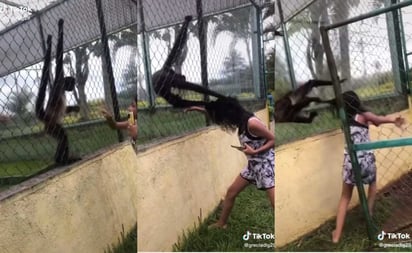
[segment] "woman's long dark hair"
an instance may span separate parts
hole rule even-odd
[[[350,90],[343,93],[342,92],[342,96],[345,108],[346,113],[349,119],[353,119],[356,114],[362,113],[367,111],[365,107],[363,106],[361,101],[359,97],[354,91]]]
[[[232,132],[239,128],[239,132],[243,132],[246,126],[248,120],[254,113],[249,112],[242,107],[237,99],[232,97],[227,97],[225,98],[220,98],[215,101],[210,102],[205,105],[205,108],[210,118],[213,122],[221,127],[225,130]]]

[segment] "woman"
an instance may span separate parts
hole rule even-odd
[[[217,222],[210,226],[220,228],[226,228],[228,219],[236,198],[240,192],[244,190],[249,184],[255,184],[257,189],[266,191],[272,206],[274,209],[274,146],[275,138],[273,133],[269,131],[265,125],[252,113],[245,110],[235,98],[226,97],[228,98],[220,98],[215,101],[208,103],[203,107],[191,107],[185,110],[188,111],[196,110],[206,113],[211,120],[225,130],[233,132],[238,130],[238,138],[243,148],[242,150],[248,158],[248,164],[236,178],[227,191],[223,204],[222,214]]]

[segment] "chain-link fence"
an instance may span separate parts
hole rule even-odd
[[[275,72],[276,78],[275,87],[275,100],[290,90],[296,89],[301,84],[311,79],[331,80],[325,58],[325,54],[319,30],[320,26],[334,23],[365,13],[375,10],[383,6],[385,1],[381,0],[369,1],[305,0],[287,1],[278,0],[276,4],[276,28],[285,35],[276,37],[276,45]],[[367,43],[374,43],[374,38],[362,38],[361,34],[365,31],[372,29],[379,29],[384,24],[374,23],[363,23],[359,31],[349,33],[338,30],[331,32],[330,37],[331,42],[337,55],[338,66],[341,77],[349,79],[344,85],[344,89],[357,89],[369,82],[374,82],[377,76],[366,78],[359,77],[360,73],[370,76],[374,71],[383,72],[391,62],[390,58],[384,59],[376,59],[367,55],[378,55],[378,51],[368,52]],[[316,110],[319,114],[312,124],[277,124],[276,133],[278,145],[294,140],[303,138],[339,128],[339,121],[336,113],[333,108],[320,104],[313,104],[307,111]],[[313,96],[318,96],[323,99],[330,99],[334,97],[332,86],[316,88],[308,95]],[[357,59],[362,56],[363,66],[350,65],[352,60],[348,58],[349,53],[359,52]],[[387,82],[389,77],[381,76],[379,82]],[[365,62],[365,58],[374,59],[373,63]],[[405,103],[399,102],[401,107],[405,108]],[[359,91],[366,96],[367,90]],[[350,37],[350,43],[346,42],[348,37]],[[358,73],[351,75],[354,70]],[[280,14],[284,14],[281,21]],[[284,13],[279,13],[280,9]]]
[[[328,56],[329,68],[337,81],[339,75],[350,80],[341,85],[342,91],[337,87],[337,97],[342,97],[340,93],[351,89],[360,97],[368,111],[385,115],[395,113],[399,115],[405,110],[409,109],[407,99],[410,89],[410,78],[407,58],[409,54],[410,42],[406,34],[410,33],[410,18],[411,10],[412,1],[405,1],[401,3],[386,1],[381,9],[355,18],[331,25],[323,36],[325,41],[330,41],[330,48],[325,44],[325,51]],[[352,166],[355,173],[362,206],[366,217],[369,239],[378,240],[384,243],[398,243],[392,247],[402,248],[409,245],[412,232],[412,176],[411,172],[412,162],[410,158],[412,140],[410,138],[411,134],[410,123],[406,123],[404,131],[388,125],[375,128],[370,127],[372,141],[378,141],[363,148],[359,145],[352,145],[349,128],[345,126],[344,130],[348,145],[349,152],[353,152]],[[374,149],[376,160],[378,189],[383,187],[378,196],[374,207],[371,211],[363,188],[364,172],[354,163],[364,163],[360,154],[356,157],[356,151]],[[404,111],[403,116],[409,120],[409,111]],[[371,220],[369,216],[369,210],[373,215]]]
[[[189,15],[193,17],[188,28],[188,39],[181,55],[174,66],[175,72],[184,75],[188,81],[225,95],[235,96],[250,110],[261,108],[265,105],[266,91],[263,65],[264,61],[262,35],[270,37],[272,32],[270,20],[273,15],[273,2],[266,1],[148,1],[142,0],[139,12],[139,35],[138,39],[139,47],[138,67],[139,75],[138,86],[139,108],[139,144],[165,137],[180,135],[208,125],[203,114],[195,113],[186,113],[179,109],[175,109],[153,91],[152,75],[161,69],[172,48],[185,17]],[[203,99],[203,94],[187,91],[179,91],[179,95],[184,99],[198,101]]]
[[[275,76],[275,100],[290,90],[296,89],[299,85],[310,79],[318,79],[331,80],[332,69],[326,58],[327,53],[333,56],[336,69],[334,78],[348,79],[338,87],[341,87],[341,92],[352,90],[357,93],[367,109],[379,115],[395,114],[402,115],[409,121],[408,96],[410,92],[410,65],[411,40],[411,7],[402,8],[401,11],[384,9],[400,2],[383,0],[369,1],[335,1],[329,0],[301,1],[277,1],[276,26],[284,35],[276,38]],[[370,127],[372,141],[386,141],[373,147],[376,158],[376,165],[378,169],[377,180],[379,191],[373,216],[369,223],[369,235],[371,239],[376,239],[379,232],[411,234],[412,230],[411,172],[410,147],[404,145],[410,144],[410,139],[401,137],[411,137],[410,123],[406,123],[406,130],[401,130],[391,125],[383,125],[379,127]],[[319,116],[310,124],[277,124],[275,129],[278,145],[294,140],[340,128],[339,114],[334,108],[327,106],[313,105],[307,109],[319,111]],[[333,86],[315,90],[309,95],[318,96],[324,99],[333,99],[336,95]],[[329,52],[322,40],[321,26],[327,27],[327,40],[331,46]],[[405,5],[411,5],[412,1],[399,1]],[[368,205],[361,198],[361,202],[363,209]],[[386,235],[384,239],[400,239]],[[388,240],[407,243],[408,240]],[[346,22],[360,16],[356,21]]]
[[[137,46],[136,26],[137,10],[137,4],[133,1],[91,1],[61,1],[57,2],[35,1],[27,1],[27,5],[23,6],[10,1],[0,4],[1,17],[0,22],[0,59],[0,187],[20,182],[49,168],[54,162],[53,154],[56,152],[57,140],[44,133],[44,124],[35,116],[35,105],[41,77],[46,46],[45,39],[49,34],[53,36],[51,74],[50,79],[52,83],[55,76],[55,51],[57,40],[58,19],[64,19],[64,75],[76,78],[76,89],[72,92],[66,92],[67,105],[79,105],[81,111],[65,115],[63,125],[66,130],[69,141],[69,150],[72,155],[83,157],[111,144],[118,142],[124,137],[108,127],[100,111],[102,107],[108,107],[111,112],[118,108],[117,119],[128,117],[126,109],[136,94],[137,66],[136,58]],[[106,30],[111,59],[111,64],[101,39],[103,24]],[[115,80],[115,84],[112,85],[110,79]],[[115,85],[116,91],[110,88]],[[112,102],[117,100],[117,105]]]
[[[186,15],[192,15],[194,19],[189,28],[189,38],[187,48],[176,71],[181,71],[189,81],[202,85],[207,84],[210,89],[240,98],[251,111],[261,108],[265,105],[264,59],[262,34],[271,37],[271,2],[266,0],[254,1],[247,0],[227,1],[117,1],[97,0],[77,1],[67,0],[58,2],[30,3],[24,6],[10,1],[0,6],[2,14],[0,32],[1,77],[0,96],[0,185],[11,185],[50,168],[58,142],[44,132],[44,125],[35,115],[35,104],[38,92],[46,46],[45,39],[50,33],[53,37],[51,75],[50,80],[54,81],[55,51],[57,39],[57,23],[61,17],[64,21],[64,76],[74,76],[77,82],[75,92],[66,92],[67,105],[79,105],[81,111],[65,116],[63,125],[68,135],[70,154],[84,157],[106,146],[126,139],[127,133],[116,132],[108,127],[100,111],[102,107],[107,107],[116,120],[127,119],[127,107],[137,93],[139,98],[139,144],[165,137],[178,135],[207,125],[204,115],[172,109],[165,101],[154,94],[150,76],[162,66]],[[199,17],[204,23],[204,38],[199,41],[198,24]],[[201,99],[198,95],[184,94],[185,97]]]

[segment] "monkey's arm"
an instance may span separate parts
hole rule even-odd
[[[52,87],[50,91],[50,97],[48,103],[48,108],[55,108],[58,103],[61,99],[64,93],[64,87],[65,82],[63,70],[63,26],[64,22],[62,18],[58,22],[58,40],[56,50],[56,60],[55,75],[55,79]]]
[[[46,94],[47,85],[50,72],[51,52],[51,45],[52,39],[51,35],[48,35],[47,40],[47,48],[44,60],[44,63],[42,71],[42,75],[39,89],[38,94],[36,101],[35,110],[37,117],[41,120],[45,120],[46,114],[45,116],[45,112],[43,108],[44,101]]]

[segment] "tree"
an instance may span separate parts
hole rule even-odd
[[[262,21],[269,20],[267,19],[272,19],[272,21],[274,21],[275,9],[275,5],[274,3],[272,4],[268,4],[264,9],[263,7]],[[275,27],[274,23],[270,22],[268,26],[263,29],[263,34],[272,34],[272,36],[275,36]],[[270,3],[270,0],[266,0],[265,3],[265,4]]]
[[[31,114],[27,108],[30,103],[31,105],[31,99],[34,95],[34,93],[29,89],[25,87],[19,90],[15,91],[12,92],[5,106],[10,112],[14,114],[14,118],[15,117],[25,120],[31,118]]]
[[[123,89],[121,93],[119,95],[128,99],[129,99],[133,98],[136,93],[137,95],[137,82],[138,84],[137,67],[136,59],[135,57],[131,57],[129,62],[127,66],[123,71],[122,75],[123,85]]]
[[[217,38],[221,33],[232,33],[233,38],[229,46],[230,49],[234,48],[236,44],[239,40],[244,42],[246,46],[248,61],[249,66],[252,66],[251,54],[249,44],[252,35],[251,22],[251,13],[250,8],[244,8],[231,12],[225,13],[216,19],[213,19],[210,21],[216,25],[213,31],[211,39],[214,46]]]
[[[225,57],[223,64],[224,69],[224,73],[225,73],[230,76],[231,75],[233,75],[245,69],[247,66],[244,59],[241,55],[236,49],[232,49],[230,52],[229,56]]]
[[[100,41],[96,41],[86,45],[80,46],[74,49],[73,51],[66,54],[64,59],[64,63],[69,65],[70,75],[74,76],[76,80],[76,85],[78,93],[74,92],[75,99],[80,108],[80,114],[82,120],[90,120],[90,110],[88,106],[87,100],[87,96],[85,91],[86,87],[86,83],[89,75],[89,60],[91,55],[93,54],[98,57],[102,57],[102,47]],[[103,74],[104,92],[110,96],[110,88],[107,84],[107,73],[105,76],[106,71],[102,69]],[[75,67],[71,64],[74,62]]]

